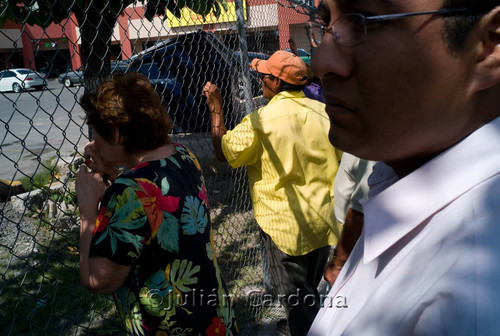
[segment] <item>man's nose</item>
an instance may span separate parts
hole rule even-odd
[[[321,78],[335,77],[348,78],[353,74],[353,55],[355,51],[354,48],[348,48],[339,46],[336,44],[332,35],[327,33],[323,37],[321,43],[314,52],[311,62],[311,69],[315,75]]]

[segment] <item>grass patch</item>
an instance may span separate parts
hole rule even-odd
[[[27,176],[20,179],[21,184],[26,191],[30,191],[36,189],[40,189],[52,183],[56,179],[60,178],[60,170],[54,163],[53,165],[54,158],[50,158],[43,163],[41,171],[32,176]]]
[[[14,250],[10,253],[2,248],[0,252],[0,269],[2,273],[2,284],[0,288],[0,323],[7,334],[14,335],[54,335],[75,334],[76,329],[84,329],[87,333],[91,330],[90,326],[95,327],[99,325],[91,334],[102,335],[120,334],[123,330],[120,321],[116,314],[114,303],[109,297],[101,295],[94,295],[87,291],[80,283],[78,250],[75,245],[78,238],[77,234],[55,237],[49,231],[45,234],[43,230],[38,232],[34,249]],[[4,254],[8,254],[9,258],[4,258]]]

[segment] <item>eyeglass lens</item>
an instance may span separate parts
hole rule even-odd
[[[352,47],[360,44],[364,42],[366,38],[366,26],[364,16],[357,13],[343,15],[333,22],[331,29],[332,34],[336,44],[347,47]],[[317,46],[320,44],[326,31],[331,30],[317,23],[312,23],[307,26],[310,34],[309,38],[313,39]]]
[[[322,40],[324,35],[324,31],[323,27],[319,24],[314,22],[310,22],[306,27],[308,28],[307,30],[308,38],[312,43],[313,41],[315,45],[319,46]]]

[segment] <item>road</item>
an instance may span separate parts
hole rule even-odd
[[[83,148],[87,141],[88,128],[85,124],[83,111],[77,102],[84,90],[83,86],[67,88],[52,79],[44,91],[29,91],[18,94],[11,92],[0,93],[0,179],[9,180],[15,180],[41,172],[42,168],[40,164],[55,156],[68,157],[77,150]]]

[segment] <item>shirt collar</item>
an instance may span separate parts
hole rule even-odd
[[[303,91],[282,91],[278,93],[269,101],[270,102],[267,104],[271,104],[279,100],[285,99],[298,98],[305,98],[305,95]]]
[[[391,173],[382,165],[377,164],[376,168],[383,171],[380,179],[370,177],[370,190],[374,184],[379,183],[379,189],[364,205],[365,220],[363,240],[364,246],[364,262],[368,263],[377,257],[439,210],[478,184],[490,177],[500,173],[500,117],[477,130],[459,143],[439,155],[412,173],[397,181]],[[395,184],[388,186],[382,181],[388,181]]]

